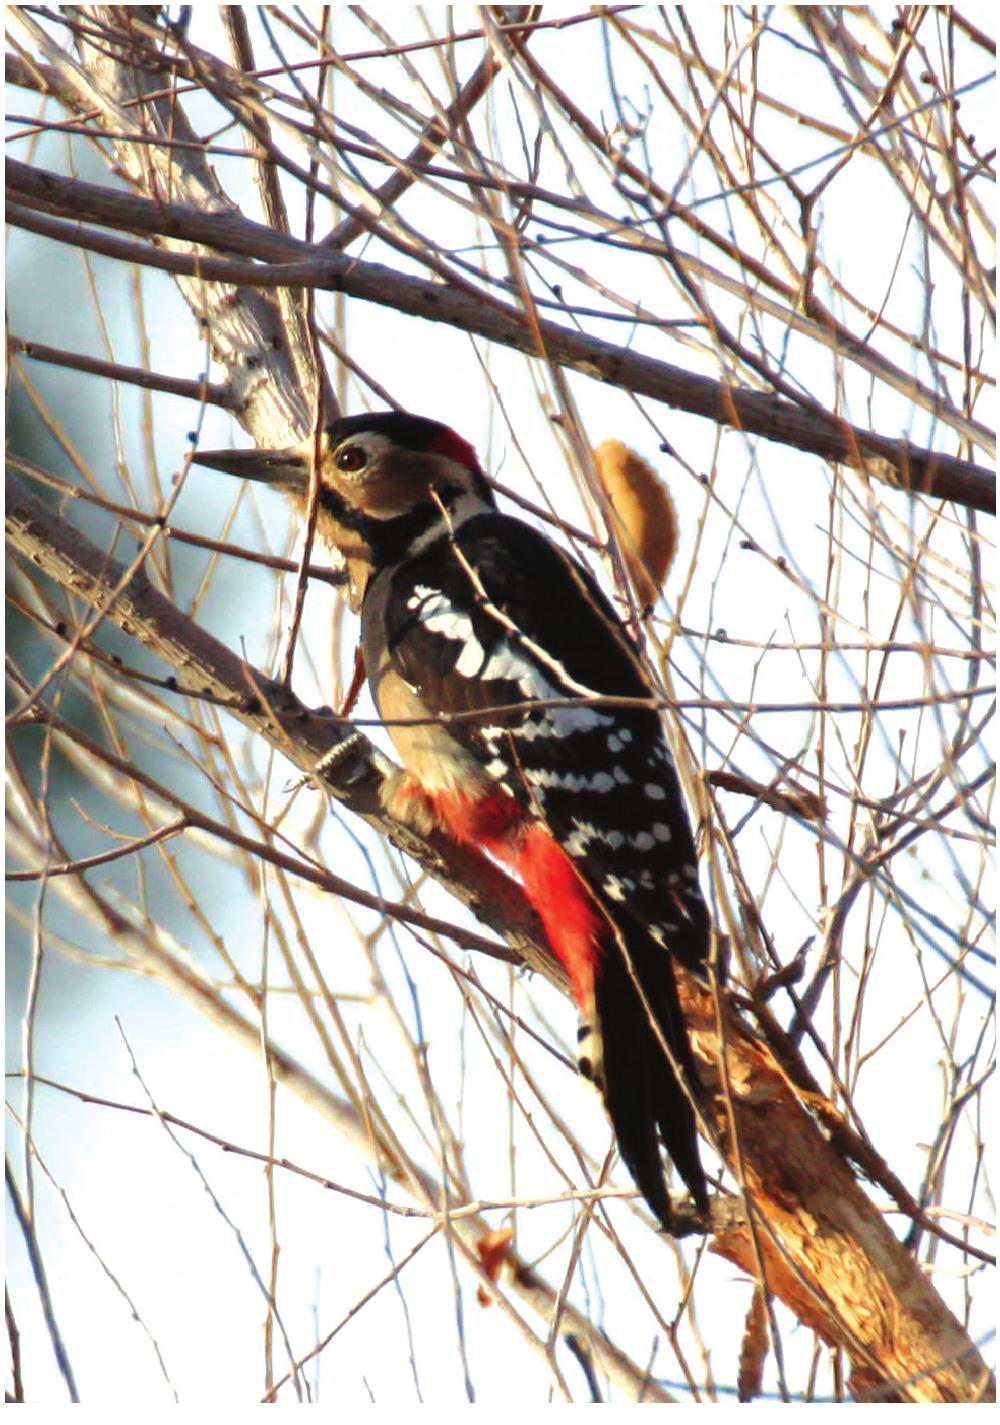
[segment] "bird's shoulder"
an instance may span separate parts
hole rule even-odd
[[[586,689],[605,694],[640,697],[649,693],[634,649],[615,610],[590,572],[563,548],[526,522],[497,512],[484,512],[468,519],[402,563],[394,571],[384,596],[386,633],[393,653],[414,671],[483,671],[490,665],[495,677],[506,669],[523,679],[528,666],[537,669],[539,681],[571,693]],[[482,667],[475,669],[475,647],[483,651]]]

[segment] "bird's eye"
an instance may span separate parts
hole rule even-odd
[[[369,459],[368,453],[360,445],[348,445],[337,451],[335,458],[335,463],[338,469],[347,473],[356,473],[365,468]]]

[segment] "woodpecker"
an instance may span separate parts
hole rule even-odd
[[[361,620],[361,649],[373,697],[403,765],[382,790],[388,811],[418,828],[443,827],[455,839],[487,853],[517,877],[567,975],[579,1012],[579,1067],[601,1092],[624,1163],[661,1225],[670,1232],[674,1221],[658,1136],[704,1217],[709,1201],[696,1135],[697,1074],[677,994],[674,961],[704,978],[711,926],[698,881],[694,844],[683,797],[635,644],[590,572],[529,523],[500,512],[472,446],[443,423],[392,411],[339,419],[324,430],[318,454],[318,534],[343,554],[349,581],[348,599]],[[200,452],[198,463],[280,487],[304,502],[310,489],[312,440],[286,451]]]

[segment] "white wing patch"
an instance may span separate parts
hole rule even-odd
[[[405,607],[414,612],[426,631],[462,645],[454,670],[457,675],[484,683],[505,682],[514,685],[525,702],[543,702],[565,698],[566,690],[557,686],[516,645],[505,638],[488,654],[476,636],[471,618],[452,603],[442,591],[418,583],[414,587]],[[539,737],[562,737],[613,723],[613,717],[596,711],[584,702],[579,705],[538,709],[522,725],[513,727],[483,726],[482,735],[488,744],[496,744],[504,732],[529,742]],[[621,768],[616,768],[612,774],[600,774],[608,779],[606,786],[594,786],[591,790],[609,790],[614,783],[628,780]],[[580,697],[579,686],[567,673],[567,686],[572,687],[576,697]]]
[[[437,635],[453,641],[470,642],[478,649],[480,645],[475,641],[471,619],[463,612],[455,608],[443,593],[418,584],[407,602],[407,609],[417,612],[419,621],[427,630]]]

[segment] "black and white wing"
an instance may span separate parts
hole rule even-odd
[[[650,698],[636,653],[607,599],[585,570],[533,528],[515,519],[493,513],[476,515],[395,570],[385,612],[388,657],[396,671],[433,713],[474,715],[449,722],[447,731],[473,756],[491,778],[547,824],[556,840],[572,857],[595,896],[616,919],[634,920],[664,949],[697,972],[707,958],[709,921],[698,883],[695,850],[683,798],[656,709],[613,701]]]

